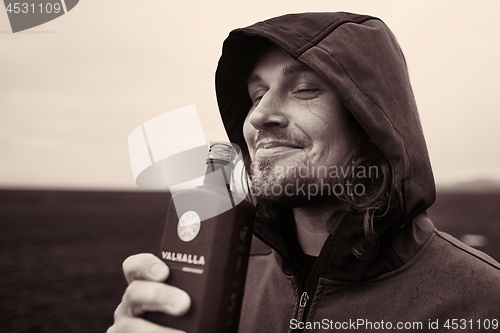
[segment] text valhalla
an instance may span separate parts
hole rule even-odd
[[[162,258],[165,260],[176,262],[192,264],[197,265],[201,265],[201,266],[205,265],[205,259],[203,255],[199,257],[196,255],[180,253],[173,253],[169,251],[162,251]]]

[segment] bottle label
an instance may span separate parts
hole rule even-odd
[[[199,234],[201,226],[201,220],[199,215],[194,211],[188,211],[183,214],[179,220],[177,227],[177,232],[180,239],[185,242],[189,242],[193,240]]]
[[[202,255],[200,256],[189,254],[178,252],[162,251],[161,258],[167,261],[197,265],[203,266],[206,264],[205,257]]]

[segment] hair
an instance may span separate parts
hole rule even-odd
[[[374,218],[382,216],[387,212],[391,188],[391,169],[389,161],[372,140],[366,134],[345,161],[344,166],[351,162],[352,168],[363,167],[374,167],[381,172],[377,177],[368,177],[356,178],[355,173],[350,173],[338,180],[342,183],[349,181],[352,185],[362,184],[366,190],[363,195],[347,195],[339,196],[339,199],[345,202],[349,205],[350,209],[362,215],[363,222],[362,227],[359,231],[352,236],[351,241],[353,254],[359,259],[363,260],[367,260],[375,256],[378,251],[379,245],[379,240],[374,227]]]

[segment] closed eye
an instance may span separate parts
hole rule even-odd
[[[257,96],[252,98],[252,104],[254,107],[258,105],[264,95],[265,94],[261,94]]]
[[[294,96],[300,99],[306,99],[304,100],[316,98],[320,93],[322,89],[314,87],[309,87],[307,88],[302,88],[294,90],[292,93]]]
[[[321,89],[301,89],[295,92],[296,93],[306,93],[317,92]]]
[[[250,94],[250,99],[251,97],[252,104],[254,107],[257,106],[267,91],[266,89],[259,89]]]

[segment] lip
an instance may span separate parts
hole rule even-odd
[[[266,142],[259,142],[256,146],[256,157],[264,157],[269,159],[273,159],[278,157],[278,156],[282,157],[302,151],[303,148],[298,146],[295,144],[289,142],[273,141]]]
[[[256,150],[267,149],[271,149],[276,150],[274,149],[286,148],[301,149],[303,148],[293,143],[282,141],[259,141],[256,146]]]

